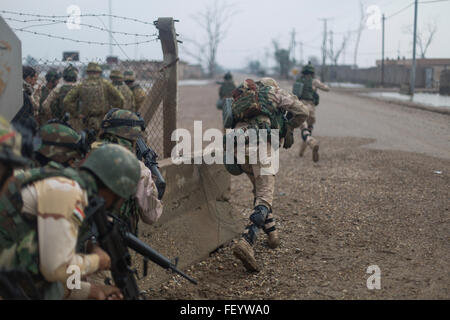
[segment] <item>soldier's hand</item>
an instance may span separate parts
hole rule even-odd
[[[287,149],[291,148],[294,142],[293,130],[294,129],[288,128],[285,138],[283,146],[283,148]]]
[[[102,249],[97,245],[93,245],[92,242],[89,241],[87,245],[87,252],[93,254],[97,254],[99,257],[99,270],[109,270],[111,266],[111,260],[108,254]]]
[[[121,294],[120,289],[114,286],[104,285],[97,284],[91,283],[91,287],[88,299],[103,300],[121,300],[123,299],[123,295]]]

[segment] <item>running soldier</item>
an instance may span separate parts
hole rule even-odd
[[[124,102],[123,109],[129,110],[135,112],[137,112],[135,100],[134,95],[130,88],[123,82],[123,77],[122,73],[118,70],[112,70],[110,74],[110,78],[114,86],[122,95],[124,99]]]
[[[308,115],[308,109],[296,97],[279,87],[275,80],[268,78],[264,78],[257,82],[248,79],[233,92],[234,101],[232,107],[235,124],[232,126],[234,130],[233,136],[252,129],[258,131],[265,128],[269,132],[274,129],[279,129],[280,144],[286,149],[290,148],[294,142],[293,131],[305,121]],[[254,202],[254,208],[245,232],[233,249],[234,255],[241,260],[248,271],[259,271],[259,267],[254,255],[253,246],[256,242],[258,232],[262,229],[268,236],[268,244],[270,248],[276,248],[280,242],[278,233],[275,227],[275,222],[272,210],[272,206],[275,183],[275,170],[270,162],[274,158],[271,147],[272,142],[267,138],[267,158],[258,157],[257,164],[251,164],[247,162],[252,148],[259,155],[259,148],[264,147],[258,142],[257,146],[246,145],[245,154],[246,164],[225,165],[228,171],[235,175],[245,172],[253,184]],[[238,156],[235,149],[235,157]]]
[[[125,83],[130,89],[133,93],[135,99],[136,107],[136,111],[140,111],[140,107],[141,108],[146,96],[146,94],[144,90],[139,84],[135,83],[136,78],[134,73],[132,70],[128,70],[124,72],[124,81]]]
[[[94,129],[97,133],[100,128],[100,124],[104,115],[112,107],[122,108],[124,101],[122,94],[108,81],[101,77],[102,70],[98,64],[91,62],[87,68],[87,78],[68,92],[63,101],[64,109],[71,114],[70,124],[76,131],[80,131],[84,129]]]
[[[319,162],[319,141],[312,136],[313,127],[316,121],[315,110],[319,103],[319,96],[317,92],[318,89],[325,91],[329,91],[329,87],[314,77],[315,75],[315,70],[311,63],[308,63],[302,70],[302,75],[299,77],[294,85],[293,92],[308,108],[309,112],[309,116],[306,121],[301,127],[301,132],[303,141],[300,149],[299,156],[302,157],[308,145],[312,149],[314,162]]]
[[[224,76],[224,81],[222,82],[218,82],[216,83],[220,84],[219,92],[219,98],[216,104],[216,107],[220,110],[222,110],[224,102],[226,98],[231,98],[233,90],[237,87],[230,72],[227,72]]]

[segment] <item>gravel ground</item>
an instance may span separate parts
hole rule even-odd
[[[376,139],[358,136],[318,136],[321,142],[320,161],[316,164],[311,161],[311,150],[302,158],[297,157],[300,138],[297,131],[296,143],[291,150],[280,151],[280,170],[277,176],[274,203],[274,212],[281,238],[281,246],[273,250],[267,247],[264,233],[259,238],[255,248],[256,258],[263,269],[258,273],[249,273],[232,254],[232,243],[227,244],[210,254],[209,258],[185,270],[200,282],[196,287],[178,276],[148,290],[150,299],[375,299],[450,299],[450,221],[449,216],[450,200],[450,159],[443,157],[433,157],[426,154],[392,150],[369,149]],[[203,129],[220,126],[220,113],[214,110],[218,86],[211,84],[207,86],[180,86],[180,127],[191,128],[193,120],[204,120]],[[234,210],[242,214],[242,229],[246,225],[252,206],[251,185],[246,175],[232,178],[231,201]],[[367,290],[366,282],[370,274],[365,272],[370,265],[378,265],[381,271],[381,290]],[[371,102],[367,100],[366,110]],[[347,95],[345,99],[353,99]]]

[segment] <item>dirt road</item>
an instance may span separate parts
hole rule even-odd
[[[314,134],[321,140],[320,161],[316,164],[312,163],[310,150],[302,159],[297,155],[301,139],[297,131],[294,148],[280,151],[280,170],[278,174],[273,208],[282,242],[279,248],[272,250],[267,247],[264,234],[260,236],[255,249],[258,262],[263,266],[261,272],[254,274],[247,272],[239,261],[232,255],[230,243],[211,254],[209,258],[189,268],[188,272],[201,282],[195,287],[177,276],[155,288],[149,288],[149,298],[154,299],[450,299],[450,293],[450,163],[450,116],[394,105],[338,93],[321,94],[321,104],[317,111],[317,124]],[[211,84],[204,86],[180,86],[179,127],[191,129],[195,120],[203,120],[203,129],[214,127],[221,128],[220,112],[215,109],[218,85]],[[252,205],[251,185],[246,176],[232,177],[232,197],[230,201],[236,211],[242,214],[242,228],[246,224]],[[377,265],[381,271],[381,290],[367,289],[367,267]]]

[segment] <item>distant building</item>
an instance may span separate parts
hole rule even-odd
[[[192,65],[184,61],[180,61],[178,67],[179,80],[188,79],[201,79],[205,78],[205,75],[203,69],[200,64]]]
[[[450,59],[440,58],[427,58],[423,59],[416,59],[416,66],[417,70],[423,77],[423,82],[421,87],[428,88],[439,88],[439,83],[442,71],[450,68]],[[391,66],[403,66],[410,69],[412,65],[412,59],[398,58],[396,59],[386,59],[384,65],[388,68]],[[377,60],[376,65],[381,68],[381,60]]]

